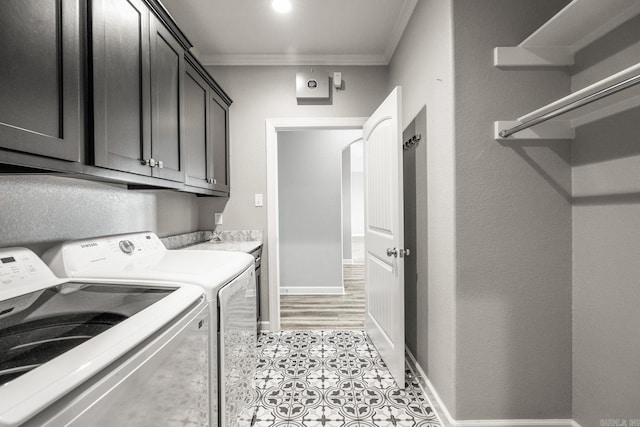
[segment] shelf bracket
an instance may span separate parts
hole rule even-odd
[[[571,140],[575,138],[575,130],[572,125],[571,121],[555,120],[551,120],[534,126],[516,133],[508,137],[504,138],[498,134],[502,131],[519,125],[523,122],[517,121],[498,121],[494,122],[494,138],[501,141],[514,140],[554,140],[569,139]]]

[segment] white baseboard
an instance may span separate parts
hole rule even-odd
[[[261,321],[260,323],[259,321],[258,330],[261,331],[270,331],[270,322],[268,321]]]
[[[448,411],[446,407],[435,390],[431,385],[426,374],[421,367],[407,346],[405,344],[405,354],[408,356],[410,369],[416,374],[417,370],[418,382],[423,393],[429,401],[429,395],[423,387],[427,386],[437,404],[437,408],[433,408],[439,420],[441,425],[445,426],[438,412],[441,412],[446,418],[450,425],[455,426],[455,421]]]
[[[280,295],[344,295],[345,293],[343,287],[305,287],[302,286],[298,287],[280,287]]]
[[[409,366],[416,371],[420,378],[418,382],[427,400],[431,395],[437,404],[434,410],[442,413],[446,419],[447,423],[443,423],[440,417],[440,423],[444,426],[449,425],[452,427],[581,427],[578,423],[571,419],[501,419],[479,420],[457,420],[453,418],[431,382],[429,380],[425,373],[409,349],[405,347],[405,352],[409,359]]]
[[[504,419],[502,420],[470,420],[458,421],[454,426],[467,427],[574,427],[578,425],[572,419]]]

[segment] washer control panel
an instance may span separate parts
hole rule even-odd
[[[24,248],[8,248],[4,249],[0,249],[0,292],[27,287],[46,286],[59,281],[49,268],[45,265],[41,259],[28,249]]]
[[[59,277],[80,277],[87,271],[95,272],[101,270],[106,272],[124,268],[131,263],[139,260],[143,257],[165,252],[166,248],[159,238],[153,233],[147,232],[99,237],[88,239],[65,242],[49,250],[43,255],[43,259]]]

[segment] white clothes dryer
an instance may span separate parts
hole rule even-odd
[[[168,281],[180,282],[198,285],[204,289],[209,307],[211,330],[210,344],[211,348],[210,387],[212,399],[211,406],[211,426],[229,427],[235,425],[239,414],[247,406],[251,393],[257,360],[256,290],[254,258],[247,254],[237,252],[168,250],[154,233],[144,232],[64,242],[52,248],[42,256],[57,276],[79,278]]]
[[[87,280],[79,281],[60,279],[32,252],[24,248],[0,249],[0,427],[30,426],[99,426],[103,427],[172,425],[182,420],[194,425],[205,426],[209,422],[208,352],[208,309],[202,289],[194,285],[166,282],[108,280]],[[180,389],[173,386],[178,377],[183,385]]]

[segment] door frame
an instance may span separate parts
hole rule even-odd
[[[278,196],[278,141],[277,132],[282,131],[327,130],[362,129],[368,117],[320,117],[318,118],[271,118],[265,120],[267,204],[267,234],[268,256],[269,318],[268,330],[276,332],[280,330],[280,273],[279,250],[279,219]]]

